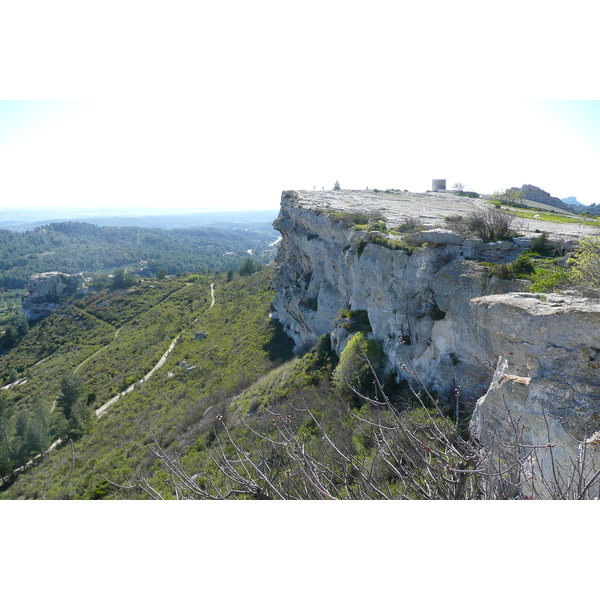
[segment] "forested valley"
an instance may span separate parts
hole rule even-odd
[[[62,222],[42,226],[30,231],[16,232],[0,229],[0,287],[4,290],[22,290],[32,274],[50,271],[91,274],[123,268],[134,274],[153,277],[161,267],[171,276],[179,272],[194,273],[220,271],[237,268],[249,254],[262,262],[273,257],[275,250],[269,245],[279,237],[273,229],[264,230],[255,224],[244,228],[187,228],[167,229],[136,227],[100,226],[87,223],[71,222]]]
[[[76,222],[51,223],[26,232],[0,231],[0,474],[3,490],[9,490],[25,464],[51,455],[60,457],[63,444],[85,445],[90,439],[95,446],[94,433],[99,425],[111,421],[111,416],[100,421],[95,412],[104,404],[135,385],[134,399],[142,380],[171,348],[176,355],[182,347],[203,348],[194,336],[200,331],[210,331],[208,324],[198,322],[214,302],[215,292],[222,297],[219,305],[210,312],[216,318],[224,308],[223,285],[242,294],[256,272],[261,282],[252,298],[238,298],[245,306],[240,308],[232,299],[226,309],[240,314],[257,309],[253,303],[260,303],[265,345],[271,332],[268,322],[269,295],[268,274],[260,274],[274,257],[278,235],[262,222],[251,222],[238,226],[167,229],[136,227],[102,226]],[[28,321],[20,308],[25,286],[32,274],[55,271],[84,274],[89,294],[63,298],[55,313],[38,321]],[[167,430],[178,431],[182,405],[189,412],[193,407],[163,394],[163,384],[178,381],[182,368],[169,367],[144,385],[157,392],[156,402],[165,404],[159,412],[169,413]],[[248,381],[264,368],[260,361],[245,365],[232,346],[209,350],[205,361],[216,357],[220,371],[221,361],[239,359],[239,365],[218,375],[235,387],[238,377]],[[111,462],[111,452],[121,446],[121,439],[110,434],[104,438],[112,449],[100,460]],[[154,420],[152,407],[143,407],[138,416],[147,424]],[[51,494],[47,497],[90,497],[90,492]],[[211,331],[213,345],[228,317]],[[27,469],[32,474],[35,480],[38,468]],[[39,497],[36,491],[23,497]],[[132,441],[139,444],[139,438],[132,434]],[[205,367],[192,374],[197,377]]]

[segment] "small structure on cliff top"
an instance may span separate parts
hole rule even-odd
[[[339,183],[337,179],[336,181],[333,189],[336,190],[341,190],[340,184]]]
[[[446,190],[446,179],[433,179],[432,182],[432,190],[433,192],[442,191]]]

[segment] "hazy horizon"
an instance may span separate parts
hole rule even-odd
[[[54,214],[58,215],[63,214],[73,214],[107,216],[135,216],[139,217],[150,216],[160,216],[194,214],[227,213],[247,213],[276,212],[279,208],[267,209],[233,209],[214,207],[203,207],[199,210],[189,209],[167,208],[160,207],[152,208],[116,208],[90,207],[82,210],[67,208],[33,208],[4,208],[0,209],[0,218],[5,215],[11,215]]]
[[[351,120],[353,112],[364,113],[364,100],[359,93],[336,110],[327,97],[318,108],[310,103],[286,118],[302,101],[301,95],[278,107],[255,107],[261,117],[260,129],[250,117],[211,111],[225,127],[213,124],[192,102],[22,102],[0,101],[0,161],[3,166],[0,191],[5,210],[133,211],[142,214],[172,213],[278,209],[282,190],[331,189],[337,179],[343,189],[392,188],[420,192],[430,189],[432,179],[445,178],[449,188],[461,181],[467,190],[489,195],[501,189],[532,184],[559,198],[574,196],[583,204],[600,203],[595,177],[596,165],[600,163],[600,101],[571,101],[485,100],[454,98],[392,101],[394,96],[381,96],[378,109],[363,123]]]

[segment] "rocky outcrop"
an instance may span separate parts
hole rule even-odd
[[[505,280],[490,276],[490,269],[470,259],[485,246],[492,254],[499,246],[466,239],[446,231],[423,232],[413,236],[383,235],[377,232],[357,231],[332,218],[329,212],[305,207],[296,193],[283,193],[280,215],[274,225],[283,235],[277,257],[278,271],[273,285],[276,291],[275,314],[301,351],[313,345],[321,335],[330,333],[335,350],[341,354],[350,333],[340,311],[365,312],[371,336],[382,344],[387,358],[386,369],[403,377],[414,377],[401,369],[400,364],[410,364],[428,387],[446,398],[460,385],[465,399],[475,400],[486,391],[494,371],[497,357],[493,354],[487,335],[473,326],[470,299],[491,294],[522,290],[525,282]],[[522,251],[513,243],[515,257]]]
[[[594,441],[600,428],[600,304],[568,295],[507,294],[472,299],[471,306],[475,327],[489,336],[493,354],[499,357],[496,370],[489,390],[477,403],[471,423],[471,432],[487,446],[511,445],[518,438],[523,456],[530,454],[532,448],[536,448],[536,469],[548,482],[553,476],[552,469],[558,465],[564,469],[582,463],[583,453],[590,462],[588,468],[600,468],[600,454]]]
[[[521,187],[522,188],[512,187],[509,191],[521,192],[523,199],[549,205],[566,211],[573,212],[573,208],[558,198],[557,197],[553,197],[547,192],[536,186],[526,184]]]
[[[22,300],[22,311],[28,320],[38,320],[51,314],[58,306],[61,299],[71,295],[84,294],[88,291],[85,285],[85,280],[82,274],[71,275],[58,272],[50,272],[33,275],[25,288],[27,293]]]
[[[504,263],[517,257],[532,240],[524,236],[515,242],[484,244],[479,240],[466,240],[444,229],[438,219],[434,226],[416,233],[402,235],[351,227],[352,217],[342,213],[368,210],[373,224],[386,214],[388,227],[403,220],[393,197],[390,206],[354,192],[330,193],[320,200],[315,194],[284,192],[276,228],[281,232],[275,288],[274,314],[295,341],[298,352],[313,345],[321,335],[330,334],[334,349],[340,354],[352,333],[352,315],[359,315],[360,326],[381,343],[386,355],[386,370],[400,377],[419,381],[449,400],[459,388],[462,400],[476,404],[470,430],[485,446],[496,450],[513,444],[517,429],[522,450],[532,462],[531,447],[539,450],[530,466],[551,478],[552,466],[578,464],[585,452],[595,466],[600,426],[600,305],[569,295],[524,293],[527,281],[498,279],[479,259]],[[420,202],[420,213],[433,217],[425,195],[415,195],[410,211]]]

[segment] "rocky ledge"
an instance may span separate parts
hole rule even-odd
[[[471,432],[486,445],[496,446],[500,443],[510,445],[519,436],[522,446],[537,447],[537,467],[548,481],[552,478],[552,460],[565,468],[580,461],[582,450],[595,464],[596,434],[600,429],[600,304],[578,297],[559,294],[538,295],[521,293],[482,297],[471,300],[472,314],[477,327],[489,337],[493,354],[499,358],[489,390],[477,403],[471,422]]]
[[[516,422],[525,427],[528,444],[548,444],[549,435],[560,450],[554,452],[565,464],[578,458],[584,440],[591,440],[600,428],[600,305],[574,296],[550,294],[546,296],[525,293],[528,281],[499,279],[481,260],[500,263],[512,260],[527,248],[535,234],[526,232],[514,242],[487,243],[463,238],[445,229],[444,215],[466,213],[484,205],[484,201],[443,193],[420,194],[337,191],[329,192],[283,192],[280,216],[274,225],[283,235],[277,258],[275,314],[301,351],[311,346],[321,335],[330,334],[334,349],[340,354],[355,329],[347,316],[360,316],[360,327],[382,344],[386,357],[385,370],[400,379],[419,381],[449,401],[459,389],[462,400],[476,406],[471,426],[472,433],[491,446],[493,440],[511,443]],[[418,216],[425,230],[409,235],[382,233],[349,225],[344,213],[368,215],[374,221],[384,215],[388,229]],[[576,227],[553,224],[551,238],[574,239],[584,234]]]

